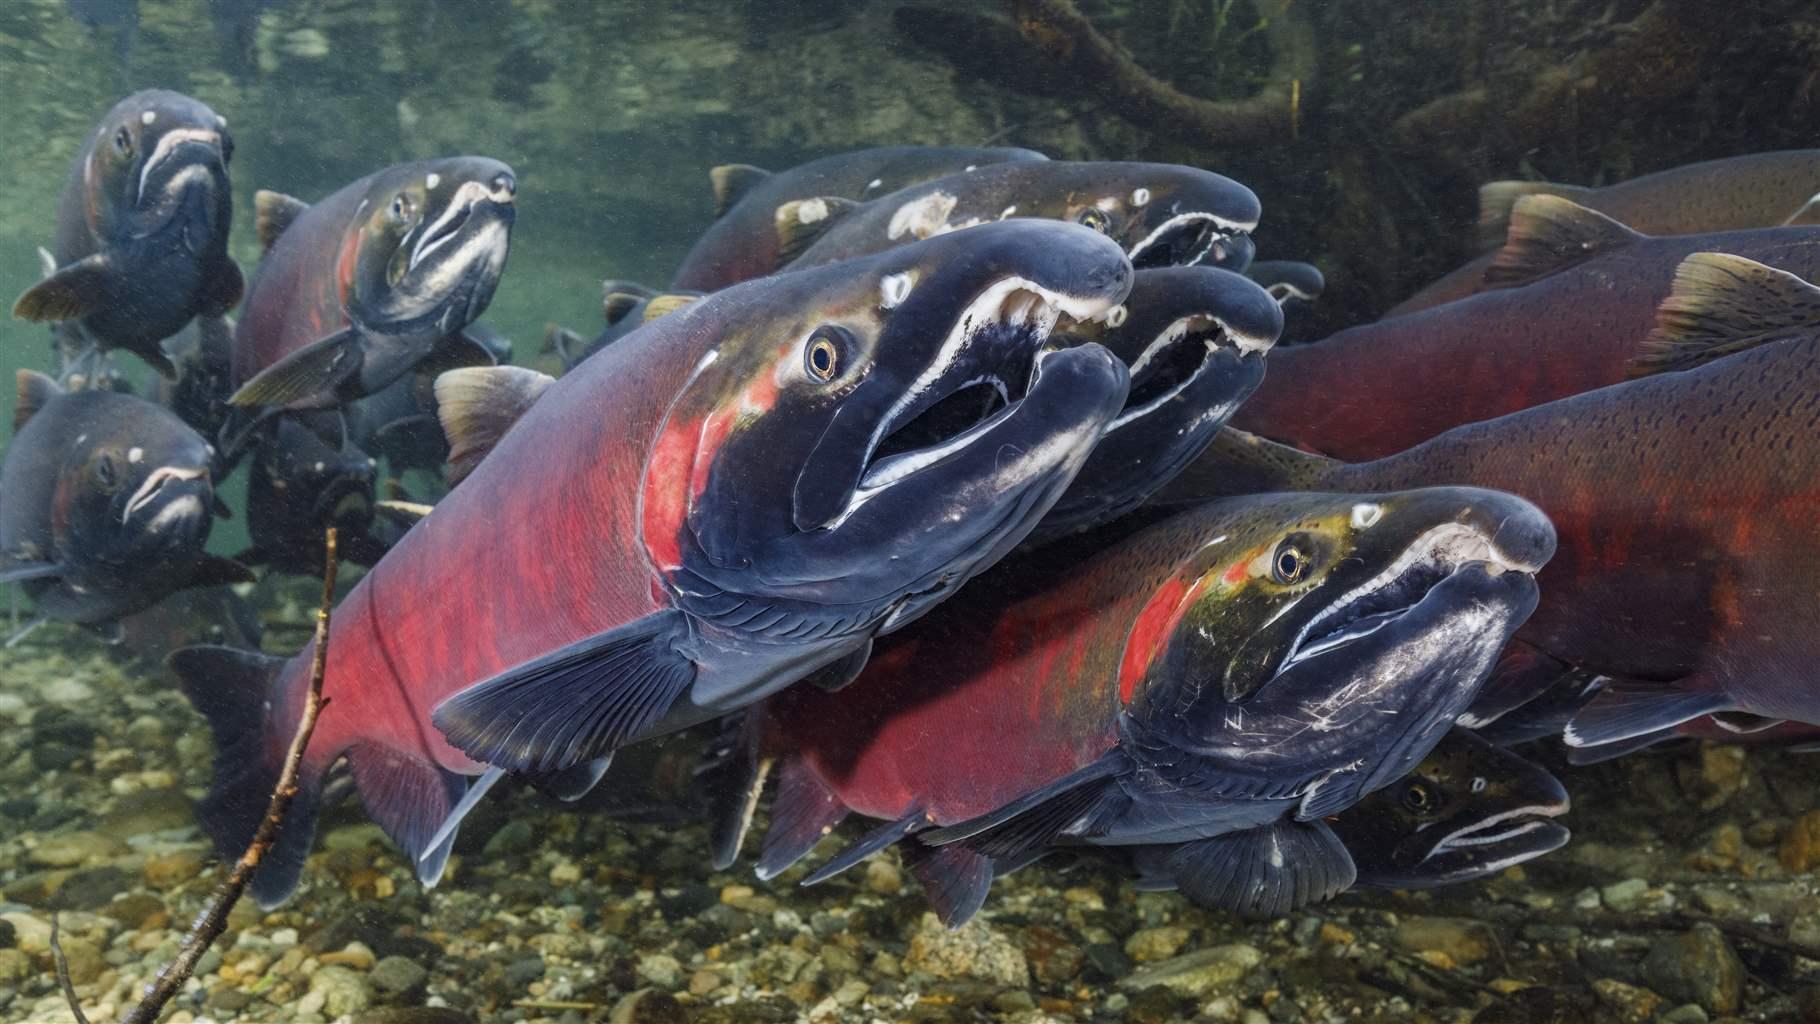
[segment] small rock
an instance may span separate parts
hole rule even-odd
[[[400,956],[389,956],[378,961],[371,970],[368,979],[379,1001],[393,1004],[417,1002],[423,996],[428,980],[428,970],[411,959]]]
[[[1778,858],[1783,866],[1792,872],[1806,872],[1820,866],[1820,810],[1807,812],[1795,821],[1784,834],[1778,850]]]
[[[1604,903],[1613,910],[1625,911],[1637,908],[1649,890],[1649,882],[1640,878],[1631,878],[1602,887],[1598,892]]]
[[[0,987],[18,985],[36,973],[30,956],[17,948],[0,949]]]
[[[73,867],[106,862],[125,855],[130,851],[124,843],[108,835],[92,831],[79,831],[48,837],[28,853],[28,862],[43,867]]]
[[[200,849],[182,849],[146,858],[143,872],[146,883],[154,888],[163,889],[174,888],[200,875],[206,863],[206,857]]]
[[[582,880],[582,871],[579,865],[573,861],[564,859],[552,866],[548,876],[550,883],[555,886],[572,885]]]
[[[10,912],[0,916],[0,920],[8,922],[14,930],[16,947],[29,954],[45,953],[49,951],[50,921],[22,912]]]
[[[154,896],[144,893],[128,893],[98,908],[99,913],[116,921],[126,928],[138,929],[153,915],[166,913],[167,909],[161,900]]]
[[[667,992],[647,988],[637,990],[623,997],[614,1007],[609,1018],[609,1024],[686,1024],[688,1017],[682,1005]]]
[[[367,971],[372,969],[376,961],[376,957],[372,949],[362,941],[348,942],[342,950],[320,954],[319,959],[321,963],[350,968],[357,971]]]
[[[364,1009],[369,1005],[370,997],[366,982],[360,974],[345,967],[328,965],[320,967],[310,976],[309,989],[311,994],[321,993],[322,999],[322,1012],[331,1018],[337,1018]]]
[[[131,880],[127,873],[118,866],[107,864],[71,872],[56,889],[57,906],[62,909],[93,910],[104,906],[116,896],[131,887]]]
[[[351,1020],[351,1024],[473,1024],[473,1018],[463,1012],[447,1007],[415,1007],[411,1008],[390,1008],[374,1009],[355,1014]]]
[[[691,974],[688,985],[688,990],[691,995],[698,997],[705,996],[713,992],[722,985],[723,980],[719,974],[710,970],[697,970]]]
[[[1251,945],[1231,944],[1204,949],[1140,968],[1118,982],[1120,989],[1139,990],[1160,986],[1180,994],[1200,998],[1206,998],[1234,985],[1263,962],[1263,954]]]
[[[680,986],[682,979],[681,963],[674,957],[664,954],[650,954],[640,958],[637,967],[637,973],[639,977],[653,986],[667,990],[672,990]]]
[[[135,795],[132,799],[119,801],[115,809],[102,817],[97,823],[96,830],[113,836],[131,836],[191,829],[196,825],[191,802],[179,788],[149,790]]]
[[[1658,1024],[1708,1024],[1710,1017],[1704,1009],[1697,1004],[1689,1003],[1676,1008],[1665,1013],[1658,1019]]]
[[[58,938],[64,954],[72,982],[77,985],[88,984],[95,981],[107,966],[100,948],[95,943],[83,938],[63,935]]]
[[[1124,942],[1124,952],[1133,960],[1139,963],[1146,963],[1164,960],[1176,955],[1188,941],[1191,935],[1190,929],[1178,926],[1139,929]]]
[[[1443,918],[1411,917],[1399,921],[1391,939],[1398,948],[1411,953],[1441,953],[1457,965],[1470,965],[1489,959],[1497,948],[1496,935],[1482,922],[1461,918]]]
[[[504,969],[503,976],[508,987],[512,989],[522,989],[543,976],[545,972],[545,964],[541,957],[535,956],[513,962]]]
[[[10,922],[0,919],[0,949],[12,948],[17,944],[17,940],[14,928]]]
[[[1664,1002],[1662,998],[1650,990],[1608,978],[1593,981],[1592,987],[1600,1003],[1612,1010],[1619,1020],[1629,1024],[1642,1024],[1652,1019]]]
[[[866,885],[869,890],[880,895],[895,895],[902,890],[902,878],[901,871],[895,862],[886,857],[876,857],[867,862],[866,877]]]
[[[1643,965],[1643,976],[1652,989],[1678,1002],[1692,1002],[1715,1014],[1731,1014],[1739,1010],[1745,977],[1744,965],[1719,930],[1708,924],[1699,924],[1686,933],[1662,937],[1655,943]]]
[[[39,696],[43,701],[53,704],[73,704],[91,699],[94,695],[93,688],[73,677],[64,676],[53,680],[39,689]]]
[[[536,835],[530,823],[519,818],[509,822],[488,838],[483,848],[483,855],[488,859],[513,856],[530,850],[536,843]]]
[[[924,913],[919,929],[913,935],[904,961],[907,969],[924,971],[938,979],[971,978],[1005,986],[1020,986],[1029,984],[1029,970],[1023,952],[1005,936],[977,917],[960,928],[951,930],[944,926],[933,913]]]

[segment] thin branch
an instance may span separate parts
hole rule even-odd
[[[297,778],[303,756],[319,715],[328,702],[321,696],[328,648],[331,610],[337,567],[337,531],[331,526],[325,533],[325,568],[321,601],[316,618],[311,669],[304,707],[266,813],[249,847],[236,862],[196,920],[174,960],[163,968],[143,999],[126,1018],[128,1024],[152,1024],[190,977],[207,950],[225,929],[229,915],[260,864],[274,844],[290,804],[298,791]],[[52,915],[52,949],[67,1001],[79,1024],[89,1024],[81,1009],[68,975],[67,963],[56,940],[57,919]]]

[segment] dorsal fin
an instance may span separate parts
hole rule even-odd
[[[616,324],[634,309],[639,303],[657,294],[657,290],[635,282],[617,279],[607,279],[602,282],[603,312],[606,324],[610,326]]]
[[[709,172],[715,200],[715,218],[721,218],[754,187],[769,177],[771,172],[746,164],[727,164],[714,167]]]
[[[838,197],[816,197],[783,203],[774,213],[778,244],[778,269],[792,262],[811,246],[831,226],[862,204]]]
[[[37,371],[21,368],[16,373],[16,402],[13,425],[16,432],[40,409],[51,400],[63,394],[63,389],[50,377]]]
[[[438,415],[450,446],[448,474],[451,486],[462,481],[553,381],[550,376],[520,366],[466,367],[441,374],[434,384]]]
[[[650,297],[645,303],[641,322],[647,323],[683,308],[699,300],[701,296],[696,294],[682,293],[666,293]]]
[[[300,214],[309,209],[309,204],[289,195],[269,190],[258,190],[255,194],[256,235],[260,243],[262,252],[269,251],[277,239]]]
[[[1492,287],[1508,287],[1532,282],[1570,268],[1593,257],[1631,244],[1646,237],[1609,217],[1556,195],[1532,195],[1519,198],[1511,214],[1508,238],[1487,269],[1484,280]]]
[[[1656,324],[1640,355],[1630,363],[1630,377],[1688,369],[1756,346],[1820,332],[1820,288],[1792,274],[1737,255],[1709,252],[1692,254],[1678,266],[1671,292],[1658,308]]]
[[[1562,185],[1542,181],[1506,180],[1485,183],[1479,189],[1479,220],[1478,225],[1480,248],[1484,250],[1494,249],[1505,243],[1514,206],[1523,197],[1531,195],[1553,195],[1581,203],[1591,190],[1582,186]]]

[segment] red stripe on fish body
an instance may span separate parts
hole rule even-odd
[[[640,529],[639,487],[666,412],[713,336],[711,330],[683,331],[680,319],[670,330],[640,333],[637,341],[605,351],[554,383],[485,460],[360,581],[335,612],[324,691],[330,701],[311,746],[313,763],[324,765],[357,741],[367,740],[422,754],[448,770],[472,774],[480,767],[445,741],[428,716],[445,697],[542,654],[664,608],[663,577],[651,564]],[[287,665],[284,689],[293,706],[308,670],[307,651]]]
[[[836,693],[796,686],[766,703],[765,747],[780,754],[797,754],[852,811],[891,820],[918,806],[934,824],[950,824],[986,813],[1096,760],[1117,745],[1116,720],[1148,659],[1137,647],[1162,648],[1151,635],[1161,619],[1178,620],[1183,596],[1205,585],[1177,578],[1175,564],[1155,557],[1150,547],[1125,547],[1119,553],[1060,571],[1051,567],[1005,566],[977,581],[906,633],[883,638],[861,678]]]
[[[233,352],[233,383],[238,386],[288,354],[350,325],[345,305],[351,287],[352,267],[361,237],[356,217],[360,215],[366,178],[323,199],[286,228],[260,262],[250,282],[235,333]]]
[[[1679,261],[1695,251],[1733,252],[1806,277],[1820,276],[1820,229],[1790,228],[1711,235],[1646,238],[1523,287],[1490,291],[1443,306],[1344,330],[1321,342],[1274,350],[1264,381],[1233,417],[1233,427],[1347,460],[1382,459],[1460,425],[1492,418],[1627,380],[1632,363],[1655,324],[1657,305],[1668,295]]]
[[[1558,532],[1559,550],[1539,576],[1542,604],[1517,636],[1562,661],[1610,676],[1726,693],[1752,714],[1820,723],[1820,690],[1812,685],[1812,667],[1820,660],[1820,595],[1811,583],[1820,573],[1820,339],[1805,338],[1766,345],[1694,370],[1654,376],[1454,430],[1398,456],[1342,469],[1328,482],[1356,490],[1461,482],[1506,490],[1533,501],[1549,514]]]

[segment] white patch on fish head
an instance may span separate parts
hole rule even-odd
[[[1115,329],[1119,328],[1127,321],[1129,314],[1127,307],[1120,303],[1108,310],[1105,321],[1108,327]]]
[[[1151,193],[1147,188],[1139,187],[1132,192],[1130,199],[1132,207],[1141,207],[1147,204],[1151,198]]]
[[[144,454],[144,448],[135,446],[129,449],[126,460],[130,463],[135,464],[143,460]]]
[[[1374,503],[1362,502],[1354,505],[1351,511],[1351,524],[1353,528],[1362,530],[1370,528],[1380,520],[1384,510],[1381,505]]]
[[[885,276],[881,281],[880,290],[880,306],[885,309],[892,309],[901,304],[909,295],[915,283],[913,275],[909,272],[901,272]]]
[[[894,212],[887,227],[887,238],[893,241],[908,235],[916,239],[925,239],[948,230],[947,220],[954,210],[958,200],[953,194],[936,191],[905,203]]]
[[[1121,202],[1117,197],[1102,197],[1094,203],[1094,207],[1103,212],[1111,212],[1120,208]]]
[[[156,112],[152,110],[147,110],[141,113],[141,123],[146,126],[150,126],[155,123],[157,116]]]
[[[797,203],[796,212],[798,223],[805,226],[817,223],[828,218],[829,210],[827,203],[822,198],[814,198]]]
[[[876,178],[867,183],[865,187],[866,191],[874,190],[882,187],[882,179]]]
[[[1017,211],[1017,205],[1010,205],[999,214],[998,219],[1003,220],[1013,217]]]
[[[439,186],[441,179],[440,175],[436,173],[430,173],[425,180],[425,188],[428,190],[434,190]]]

